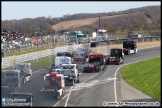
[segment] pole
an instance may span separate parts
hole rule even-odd
[[[99,29],[100,27],[100,16],[99,18]]]

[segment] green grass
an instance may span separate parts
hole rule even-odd
[[[131,64],[131,65],[126,66],[122,68],[121,73],[123,77],[126,81],[127,82],[131,85],[137,89],[154,98],[160,101],[161,101],[161,86],[160,88],[161,82],[161,76],[160,78],[161,74],[160,69],[161,65],[160,64],[160,59],[162,58],[158,57],[156,58],[150,59],[143,61]]]

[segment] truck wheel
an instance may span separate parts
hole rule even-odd
[[[64,89],[62,92],[62,96],[64,96]]]
[[[101,66],[99,66],[99,72],[101,72],[102,68],[101,70]]]
[[[130,55],[130,50],[128,50],[128,55]]]
[[[117,65],[121,64],[120,63],[120,60],[118,60],[116,64]]]
[[[80,82],[79,77],[78,75],[77,83],[79,83]]]
[[[124,62],[124,57],[123,60],[122,65]]]
[[[74,86],[74,79],[72,79],[71,86]]]
[[[25,84],[26,83],[26,79],[24,77],[22,80],[22,84]]]
[[[134,49],[134,53],[133,54],[137,53],[136,52],[136,49]]]
[[[56,99],[59,100],[60,96],[59,92],[58,94],[57,92]]]

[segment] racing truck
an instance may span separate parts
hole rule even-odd
[[[50,72],[54,69],[60,70],[61,72],[61,65],[64,64],[72,64],[72,62],[73,62],[71,57],[61,56],[57,56],[59,57],[55,57],[55,63],[51,65]]]
[[[21,86],[27,82],[25,81],[30,81],[31,79],[31,78],[29,75],[28,77],[24,70],[3,70],[1,73],[2,77],[1,86],[2,93],[3,93],[5,97],[8,93],[16,92],[20,92],[21,90]]]
[[[137,48],[136,41],[130,40],[126,40],[128,41],[123,41],[124,54],[127,55],[133,54],[137,53]]]
[[[108,65],[113,64],[120,65],[118,64],[123,64],[124,62],[124,49],[122,48],[112,48],[110,51],[110,56],[106,61],[107,66]]]
[[[91,42],[91,47],[96,47],[99,43],[103,42],[107,42],[108,44],[108,35],[107,31],[103,28],[97,28],[95,33],[94,31],[92,34],[93,38]]]
[[[77,48],[76,54],[77,53],[77,56],[74,58],[75,61],[83,61],[84,64],[86,60],[85,59],[88,58],[89,55],[91,53],[92,49],[89,48]],[[84,59],[84,60],[83,60]]]
[[[25,103],[24,104],[26,105],[20,104],[17,103],[24,103],[22,101],[14,102],[13,102],[12,106],[15,106],[13,107],[18,106],[16,107],[21,106],[25,107],[23,106],[29,107],[33,107],[34,105],[34,95],[31,93],[21,93],[15,92],[17,93],[10,93],[8,96],[9,99],[13,99],[14,101],[15,98],[23,100],[22,99],[24,100],[25,98]],[[10,106],[6,104],[5,106]]]
[[[62,64],[61,73],[62,74],[65,76],[65,85],[69,85],[69,82],[72,87],[75,83],[79,83],[80,79],[79,81],[80,73],[78,70],[78,68],[77,64]]]
[[[104,71],[106,68],[105,56],[106,57],[104,54],[90,54],[88,58],[89,58],[89,63],[85,68],[84,66],[83,72],[93,72],[96,71],[94,72],[99,71],[97,72]]]
[[[89,39],[88,35],[84,34],[80,31],[73,31],[73,37],[74,35],[77,39],[79,45],[80,44],[84,42],[89,43]]]
[[[62,74],[57,73],[59,72],[51,72],[50,74],[46,74],[44,77],[44,88],[43,92],[48,93],[46,94],[50,94],[48,95],[54,97],[57,99],[58,99],[62,96],[64,95],[65,91],[65,84],[64,75]]]

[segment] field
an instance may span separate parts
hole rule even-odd
[[[84,26],[93,24],[94,23],[99,20],[98,16],[97,18],[91,18],[78,20],[74,20],[70,21],[62,22],[58,24],[52,26],[53,29],[57,31],[61,29],[72,29]],[[110,19],[116,17],[127,15],[128,14],[124,14],[120,15],[108,16],[100,17],[102,19],[100,20],[105,19]],[[139,14],[140,12],[136,13],[130,13],[133,14]]]
[[[160,59],[162,58],[158,57],[156,58],[150,59],[143,61],[131,64],[131,65],[126,66],[122,68],[121,73],[125,81],[129,83],[132,86],[148,95],[160,101],[161,101],[161,86],[160,88],[161,83],[161,79],[160,74],[161,74],[160,69],[161,65],[160,67]]]

